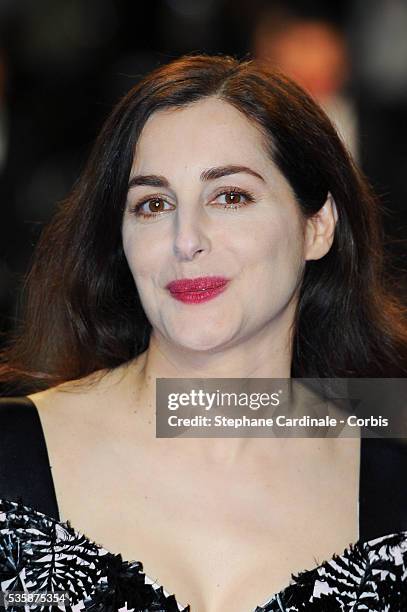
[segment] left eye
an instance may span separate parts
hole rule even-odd
[[[255,199],[250,194],[246,192],[230,190],[225,192],[220,193],[214,198],[213,202],[223,205],[224,208],[235,208],[246,205],[248,202],[252,202]]]

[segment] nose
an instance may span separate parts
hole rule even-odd
[[[204,220],[200,214],[187,214],[177,216],[176,223],[174,243],[174,252],[177,258],[184,261],[190,261],[210,250],[210,240],[206,229]]]

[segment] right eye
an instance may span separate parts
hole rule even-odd
[[[135,216],[150,217],[154,217],[174,208],[168,201],[161,197],[153,197],[141,201],[132,207],[131,211]],[[164,209],[165,204],[170,205],[170,208]]]

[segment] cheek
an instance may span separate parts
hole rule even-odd
[[[256,231],[253,235],[252,248],[252,257],[258,264],[270,273],[277,277],[288,274],[296,276],[303,266],[304,260],[303,254],[304,246],[304,237],[301,225],[297,218],[286,218],[282,217],[259,225]]]
[[[244,286],[249,286],[256,299],[251,301],[250,309],[255,312],[255,316],[261,320],[276,316],[285,310],[295,297],[300,286],[304,268],[304,264],[302,256],[302,235],[285,224],[274,223],[262,226],[256,234],[256,240],[252,242],[251,266],[246,267],[245,281]]]
[[[158,268],[160,260],[160,249],[159,247],[160,241],[154,238],[138,233],[133,227],[128,227],[124,224],[122,235],[124,252],[131,272],[136,283],[144,278],[153,276]]]

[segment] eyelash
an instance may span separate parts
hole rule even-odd
[[[169,211],[151,212],[147,214],[141,211],[141,207],[146,204],[155,200],[159,200],[166,201],[165,198],[158,194],[159,195],[153,195],[136,203],[130,210],[130,213],[136,216],[141,216],[146,218],[157,217]],[[242,196],[246,199],[246,202],[237,204],[236,207],[230,208],[230,210],[236,210],[255,201],[254,195],[245,190],[239,188],[229,187],[228,188],[224,188],[214,196],[214,199],[218,198],[223,195],[230,195],[231,193]],[[218,204],[225,209],[231,205],[222,204]]]

